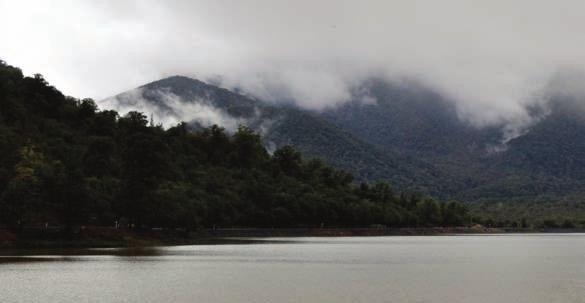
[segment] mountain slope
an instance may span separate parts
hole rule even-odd
[[[352,172],[360,181],[383,179],[388,180],[400,188],[416,190],[437,194],[441,192],[441,188],[436,186],[439,173],[426,163],[382,149],[372,144],[367,143],[355,136],[326,121],[314,113],[287,106],[273,106],[246,96],[193,79],[179,76],[174,76],[150,83],[131,91],[126,92],[100,102],[102,107],[115,109],[121,112],[137,110],[152,114],[155,122],[161,121],[169,126],[180,121],[186,121],[194,128],[216,124],[233,131],[240,125],[248,126],[261,134],[266,146],[273,150],[284,145],[291,145],[298,149],[307,157],[317,157],[336,167]]]
[[[103,104],[123,111],[124,107],[154,113],[155,122],[176,123],[185,119],[194,128],[217,123],[233,131],[240,125],[247,125],[261,134],[265,145],[271,150],[290,143],[309,157],[318,157],[335,166],[353,172],[359,181],[385,179],[402,188],[421,191],[443,199],[455,199],[467,202],[487,202],[578,201],[585,186],[585,124],[578,100],[557,100],[550,104],[549,114],[542,118],[523,134],[503,144],[504,133],[501,127],[478,128],[461,121],[453,104],[436,93],[417,85],[392,85],[382,81],[372,80],[356,91],[355,100],[319,113],[306,111],[291,106],[270,104],[190,78],[176,76],[156,81],[106,100]]]
[[[122,244],[135,234],[147,239],[155,228],[158,240],[168,238],[174,242],[194,230],[219,227],[309,228],[316,227],[364,227],[372,225],[403,226],[462,226],[469,221],[466,208],[456,203],[438,203],[431,199],[420,199],[418,195],[394,191],[385,183],[366,186],[352,184],[351,175],[315,161],[308,161],[294,148],[286,147],[269,154],[264,147],[260,136],[246,128],[240,128],[233,134],[227,134],[217,126],[190,133],[185,124],[166,129],[149,124],[146,116],[138,111],[121,116],[110,110],[99,111],[93,100],[67,97],[46,82],[42,76],[24,77],[21,71],[0,61],[0,173],[0,230],[5,236],[2,245],[21,240],[28,245],[54,241],[59,244],[79,245],[95,239]]]
[[[497,202],[508,201],[561,200],[566,197],[579,195],[585,176],[585,121],[582,108],[577,110],[580,101],[555,99],[550,105],[549,114],[537,122],[523,134],[502,145],[503,132],[501,127],[476,128],[460,120],[453,105],[427,89],[416,86],[395,86],[379,81],[371,81],[365,90],[376,102],[367,104],[357,101],[348,103],[321,115],[326,120],[367,142],[400,154],[416,155],[450,177],[453,182],[441,184],[446,190],[445,196],[466,201],[490,201]]]

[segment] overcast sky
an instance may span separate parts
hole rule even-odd
[[[225,86],[241,86],[250,94],[269,99],[289,97],[305,108],[318,109],[344,102],[349,97],[348,88],[371,76],[384,77],[393,81],[407,79],[419,81],[452,99],[456,104],[463,118],[480,125],[512,120],[525,115],[523,104],[540,102],[552,91],[579,93],[585,71],[585,1],[411,1],[243,1],[162,1],[0,0],[0,58],[23,69],[26,74],[41,73],[54,85],[69,95],[101,99],[168,75],[181,74],[205,79],[221,77]]]

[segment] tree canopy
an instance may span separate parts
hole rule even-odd
[[[166,130],[149,122],[145,113],[131,112],[121,117],[115,111],[99,110],[93,100],[67,97],[46,82],[42,76],[24,77],[19,69],[0,62],[0,225],[11,227],[40,224],[44,222],[64,226],[93,225],[111,225],[123,219],[137,226],[195,228],[216,226],[277,227],[343,226],[348,227],[381,224],[389,226],[452,226],[465,224],[468,216],[466,207],[456,202],[442,203],[413,194],[396,192],[389,183],[355,184],[351,174],[328,166],[318,159],[305,160],[292,146],[284,146],[269,155],[260,136],[243,125],[232,135],[218,125],[192,132],[184,122]]]

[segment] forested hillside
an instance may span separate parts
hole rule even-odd
[[[316,157],[337,168],[351,172],[357,181],[374,181],[384,179],[401,188],[415,191],[419,191],[438,196],[444,190],[438,181],[446,179],[433,166],[407,154],[400,154],[390,150],[384,150],[325,120],[316,113],[285,105],[271,104],[194,79],[180,76],[172,76],[136,88],[100,102],[101,106],[110,109],[115,109],[123,112],[138,110],[153,114],[154,122],[185,121],[191,129],[199,129],[216,123],[226,128],[228,132],[233,132],[239,124],[246,125],[261,135],[264,144],[270,151],[289,144],[309,158]]]
[[[167,129],[149,122],[149,118],[140,112],[132,111],[121,117],[114,111],[98,110],[93,100],[67,97],[46,82],[41,75],[25,78],[19,69],[0,61],[0,226],[17,229],[27,226],[52,225],[71,227],[90,224],[111,226],[118,222],[129,222],[135,226],[195,228],[217,226],[289,227],[294,226],[367,226],[375,223],[393,226],[455,226],[469,222],[466,208],[457,203],[441,203],[412,194],[396,192],[388,183],[354,184],[352,174],[331,168],[319,160],[303,160],[300,153],[287,144],[270,153],[265,149],[259,135],[246,127],[240,127],[231,134],[216,126],[205,127],[193,132],[184,122]]]
[[[456,200],[465,202],[479,214],[491,213],[495,217],[517,220],[528,218],[563,220],[569,218],[576,220],[585,219],[585,205],[583,198],[585,181],[581,137],[585,134],[584,111],[579,100],[553,98],[547,108],[533,109],[534,123],[505,140],[505,125],[494,125],[480,128],[460,119],[453,102],[426,87],[413,83],[392,84],[385,81],[373,79],[356,88],[349,102],[316,113],[285,104],[260,101],[245,95],[186,77],[174,76],[150,83],[108,99],[99,104],[125,111],[140,109],[154,114],[154,121],[165,121],[168,117],[183,118],[193,130],[209,126],[212,120],[227,127],[229,132],[233,132],[238,124],[246,125],[260,134],[264,145],[270,150],[290,144],[309,157],[319,157],[328,165],[351,172],[358,182],[365,181],[387,180],[399,188],[417,191],[444,200]]]
[[[438,180],[442,190],[438,196],[444,199],[454,199],[471,203],[484,210],[489,209],[503,216],[530,217],[583,216],[585,212],[583,196],[585,183],[585,155],[583,151],[585,132],[585,112],[581,100],[551,96],[551,100],[544,109],[532,110],[534,123],[529,125],[510,140],[505,142],[505,125],[496,125],[480,128],[461,120],[453,103],[427,88],[415,85],[394,85],[381,81],[371,81],[362,89],[376,102],[364,103],[356,100],[321,114],[324,119],[357,137],[384,150],[400,154],[416,155],[420,160],[433,164],[434,169],[440,171],[444,177]]]

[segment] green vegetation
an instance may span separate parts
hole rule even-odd
[[[152,82],[133,90],[118,95],[108,99],[111,103],[120,105],[124,108],[134,108],[137,103],[160,115],[179,114],[173,106],[169,106],[169,99],[178,100],[187,104],[199,104],[212,107],[239,121],[262,135],[263,144],[273,149],[287,145],[293,146],[307,158],[319,158],[336,168],[351,172],[357,182],[373,182],[377,180],[386,180],[398,188],[414,192],[422,192],[437,197],[445,189],[437,184],[446,179],[429,164],[423,163],[412,157],[400,155],[392,151],[380,149],[376,144],[365,143],[362,139],[327,121],[317,113],[308,111],[292,106],[262,102],[253,98],[187,77],[174,76]],[[202,127],[195,121],[186,121],[192,129]]]
[[[495,147],[503,148],[501,125],[478,129],[460,119],[452,103],[423,87],[405,85],[395,86],[382,81],[374,81],[361,92],[377,99],[376,103],[350,102],[317,114],[291,106],[269,104],[191,78],[174,76],[147,84],[136,90],[118,95],[115,103],[128,107],[140,102],[156,113],[169,113],[169,97],[188,103],[200,103],[221,110],[262,134],[264,145],[273,148],[292,145],[307,158],[318,157],[333,167],[351,172],[357,182],[371,182],[384,179],[402,190],[422,193],[444,201],[464,201],[474,216],[480,218],[472,221],[505,226],[520,226],[522,218],[526,218],[531,226],[544,226],[544,220],[560,222],[569,219],[579,227],[585,220],[585,203],[583,199],[583,160],[585,119],[582,119],[582,108],[576,100],[556,100],[550,104],[550,113],[544,117],[525,134],[508,142],[506,151],[493,152]],[[190,121],[191,128],[197,122]]]
[[[528,111],[534,117],[533,124],[517,137],[502,145],[505,129],[505,125],[495,125],[478,128],[460,118],[457,108],[448,100],[422,86],[405,84],[395,85],[375,79],[364,91],[377,103],[350,102],[322,113],[322,117],[329,122],[370,144],[378,144],[382,150],[415,157],[418,163],[410,169],[420,187],[420,191],[442,200],[464,201],[473,215],[493,221],[497,226],[509,226],[520,225],[522,218],[526,218],[531,226],[545,226],[544,221],[555,221],[560,226],[567,218],[580,227],[585,220],[585,161],[585,123],[582,99],[552,96],[545,110],[531,107]],[[420,163],[428,163],[427,168]]]
[[[507,200],[506,203],[489,202],[475,203],[469,205],[470,213],[473,217],[480,218],[481,223],[487,226],[492,226],[516,228],[518,227],[525,228],[585,228],[585,207],[583,203],[577,203],[569,201],[551,202],[552,198],[543,198],[543,200],[537,200],[529,203],[521,201]]]
[[[99,111],[92,100],[66,97],[44,80],[42,76],[24,77],[19,69],[0,62],[0,225],[15,229],[46,224],[71,228],[83,225],[113,226],[118,221],[141,227],[174,227],[191,229],[219,226],[273,227],[324,226],[348,227],[381,224],[388,226],[460,226],[469,222],[468,210],[459,203],[442,203],[413,194],[395,192],[386,182],[355,185],[351,174],[331,168],[317,159],[303,160],[300,153],[289,146],[280,147],[271,156],[263,146],[260,137],[250,129],[241,126],[232,136],[216,125],[193,133],[184,123],[166,130],[149,122],[146,116],[138,112],[131,112],[121,118],[115,111]]]

